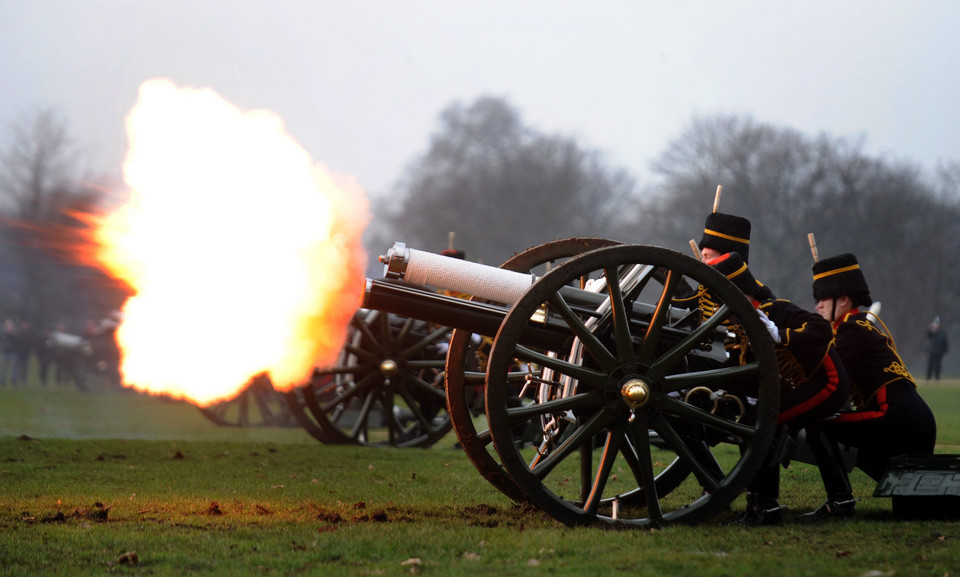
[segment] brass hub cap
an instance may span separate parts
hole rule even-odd
[[[397,362],[391,359],[385,359],[380,364],[380,370],[384,376],[389,377],[396,375],[398,373],[399,369]]]
[[[649,385],[641,379],[634,378],[625,382],[621,388],[621,394],[624,401],[628,406],[634,409],[641,407],[649,400],[650,394]]]

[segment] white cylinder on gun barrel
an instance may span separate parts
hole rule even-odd
[[[381,260],[385,264],[384,278],[402,280],[418,286],[430,286],[467,294],[491,301],[512,305],[519,300],[536,280],[536,276],[493,267],[406,247],[405,243],[397,242]]]

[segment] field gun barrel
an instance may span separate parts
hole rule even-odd
[[[508,311],[508,307],[476,301],[471,301],[425,290],[420,287],[394,280],[377,280],[367,279],[366,289],[362,307],[413,318],[457,329],[462,329],[488,336],[495,335]],[[557,346],[568,340],[571,335],[567,329],[546,322],[541,325],[532,325],[525,332],[525,342]]]
[[[367,279],[362,307],[411,317],[449,327],[463,329],[489,336],[495,335],[511,306],[521,298],[539,278],[533,274],[516,272],[409,248],[399,241],[380,260],[385,264],[383,280]],[[604,284],[584,287],[565,286],[558,292],[571,308],[600,317],[609,311],[609,302]],[[544,314],[537,323],[529,324],[522,341],[533,344],[555,345],[566,341],[572,336],[566,323],[553,321],[550,314]],[[633,314],[630,322],[636,325],[640,335],[656,309],[649,303],[638,301],[632,304]],[[634,277],[636,283],[642,283],[642,276],[653,274],[651,266],[630,271],[624,278]],[[660,338],[679,339],[689,332],[665,326]],[[438,293],[437,289],[470,295],[484,301],[471,301]],[[688,310],[671,308],[672,318],[679,319],[691,314]]]
[[[403,280],[415,286],[430,286],[466,294],[490,301],[511,305],[521,298],[526,291],[536,280],[535,275],[516,272],[419,250],[407,248],[403,242],[397,242],[380,260],[385,265],[384,276],[388,279]]]

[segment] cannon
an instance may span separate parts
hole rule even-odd
[[[602,524],[630,527],[702,522],[727,509],[759,468],[776,440],[780,381],[773,344],[749,300],[721,274],[693,258],[665,248],[600,240],[569,239],[533,249],[509,267],[489,267],[395,245],[384,257],[385,279],[367,279],[362,309],[419,320],[431,326],[452,328],[443,374],[448,414],[463,448],[484,477],[512,499],[527,501],[567,525]],[[484,370],[470,365],[468,350],[472,334],[494,339]],[[679,306],[681,298],[702,291],[710,293],[713,308],[707,316],[697,307]],[[480,392],[487,430],[474,426],[475,398]],[[533,262],[563,262],[542,275],[530,272]],[[474,295],[470,300],[440,294],[438,288]],[[409,395],[411,383],[398,383],[397,396]],[[389,362],[379,367],[381,374],[396,370]],[[340,403],[357,394],[340,391]],[[741,327],[736,336],[729,328],[733,323]],[[415,417],[427,423],[429,414]]]
[[[345,346],[336,364],[315,370],[308,384],[286,393],[290,413],[316,438],[325,443],[404,447],[426,447],[443,438],[455,422],[468,433],[458,435],[460,443],[473,440],[472,421],[482,406],[483,351],[491,341],[463,331],[455,338],[450,328],[397,314],[362,308],[351,319]],[[573,255],[616,242],[597,238],[573,238],[546,243],[518,254],[500,266],[504,269],[532,274]],[[447,347],[452,345],[461,359],[461,366],[471,372],[472,384],[450,388],[445,386]],[[484,475],[496,486],[499,466]],[[453,373],[450,377],[459,378],[462,373]]]
[[[95,325],[94,329],[82,336],[59,330],[47,334],[42,344],[44,350],[39,352],[55,365],[55,378],[73,382],[80,390],[87,392],[97,392],[103,390],[116,390],[120,388],[119,362],[120,354],[113,334],[119,323],[112,315]]]

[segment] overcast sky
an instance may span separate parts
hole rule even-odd
[[[468,104],[481,95],[503,96],[519,109],[525,122],[545,133],[574,135],[584,147],[605,151],[610,162],[648,181],[648,164],[699,115],[739,113],[806,133],[865,138],[868,152],[934,167],[940,161],[960,161],[960,32],[960,2],[950,0],[708,1],[554,1],[173,0],[0,0],[0,122],[9,123],[40,108],[53,108],[68,119],[70,133],[101,171],[118,173],[126,147],[123,119],[135,103],[139,85],[147,79],[165,76],[181,86],[210,87],[243,109],[264,108],[277,112],[310,154],[336,172],[353,175],[375,197],[387,192],[410,160],[426,150],[440,111],[455,100]]]

